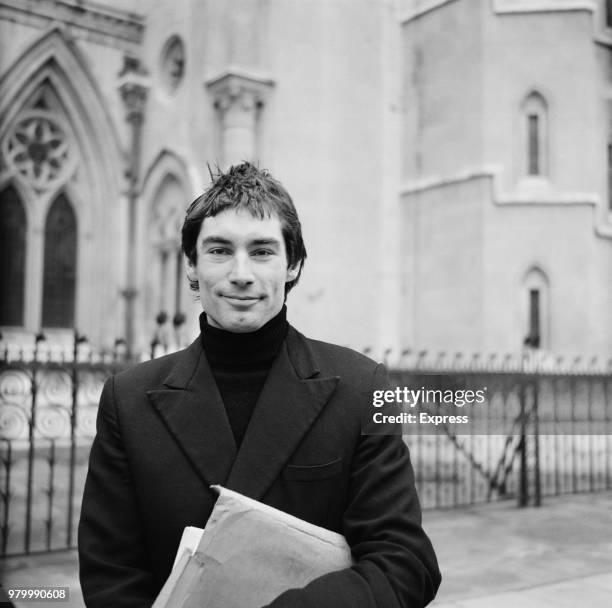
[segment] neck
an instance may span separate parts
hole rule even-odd
[[[286,318],[286,309],[284,305],[280,312],[255,332],[237,333],[211,326],[207,321],[206,314],[202,313],[200,317],[201,338],[203,347],[212,370],[251,370],[266,369],[270,367],[278,352],[286,336],[288,325]]]

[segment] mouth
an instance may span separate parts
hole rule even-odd
[[[250,306],[257,303],[261,298],[254,296],[246,296],[236,295],[222,294],[222,298],[230,304],[239,308]]]
[[[223,294],[222,296],[223,298],[232,302],[242,303],[245,304],[255,302],[260,300],[260,298],[256,296],[233,295],[229,295]]]

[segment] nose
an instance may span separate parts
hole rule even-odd
[[[241,287],[245,287],[253,283],[254,278],[251,266],[251,261],[249,255],[241,252],[237,252],[232,261],[232,265],[228,277],[229,281],[233,284]]]

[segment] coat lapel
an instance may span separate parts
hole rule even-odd
[[[259,501],[277,477],[288,460],[335,390],[338,377],[321,377],[316,361],[304,337],[290,326],[286,340],[271,369],[256,405],[242,444],[227,481],[227,486]]]
[[[161,416],[166,426],[206,485],[217,484],[225,484],[236,455],[236,446],[223,403],[199,339],[186,349],[164,382],[168,389],[148,391],[150,400]]]

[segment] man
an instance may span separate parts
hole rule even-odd
[[[421,515],[407,448],[399,436],[361,434],[361,414],[376,387],[385,381],[384,368],[354,351],[305,338],[286,322],[285,296],[298,281],[306,255],[299,220],[288,192],[267,173],[246,162],[217,175],[209,189],[188,208],[181,236],[191,285],[198,293],[203,309],[200,338],[183,351],[135,367],[108,380],[101,398],[96,439],[92,448],[79,529],[80,577],[88,607],[150,606],[168,576],[184,526],[205,526],[217,496],[208,486],[220,484],[296,516],[345,535],[353,553],[354,567],[319,577],[304,588],[286,591],[271,603],[270,608],[368,608],[423,607],[434,597],[440,578],[434,552],[421,526]]]

